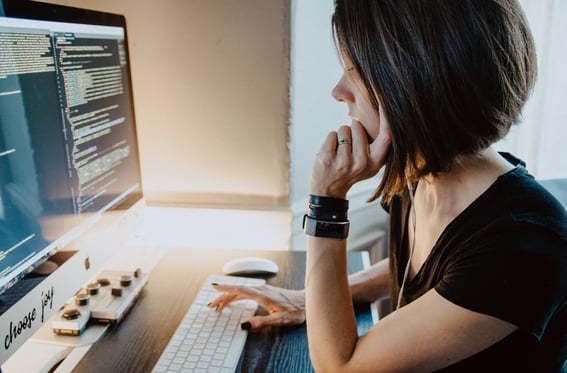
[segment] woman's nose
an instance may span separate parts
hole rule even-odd
[[[334,87],[331,92],[332,97],[336,100],[340,102],[353,102],[353,96],[348,86],[348,81],[344,73],[340,79]]]

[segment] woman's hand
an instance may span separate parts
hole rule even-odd
[[[310,179],[310,193],[313,194],[341,198],[345,198],[348,191],[356,182],[373,177],[384,166],[385,160],[391,145],[391,133],[388,121],[380,110],[380,127],[377,137],[369,143],[369,136],[366,130],[357,120],[350,126],[342,126],[336,132],[332,132],[328,135],[319,152],[312,167]],[[338,144],[340,139],[351,139],[352,144],[346,143]]]
[[[254,316],[246,321],[250,323],[250,329],[256,329],[267,326],[299,325],[305,322],[305,295],[303,290],[291,290],[275,287],[270,285],[250,286],[230,286],[213,284],[213,287],[221,293],[217,298],[207,305],[211,308],[215,308],[220,312],[230,303],[242,299],[250,299],[255,301],[262,307],[268,311],[270,315],[260,316]]]

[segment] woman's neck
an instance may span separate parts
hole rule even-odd
[[[480,154],[466,157],[458,164],[454,165],[450,171],[441,173],[436,177],[427,177],[420,180],[416,194],[416,200],[425,210],[435,214],[442,213],[456,216],[465,208],[489,188],[499,176],[515,167],[507,161],[493,148],[489,147]]]

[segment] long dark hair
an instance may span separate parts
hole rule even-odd
[[[535,48],[527,21],[517,0],[336,0],[334,16],[332,21],[336,43],[342,54],[348,57],[367,92],[370,101],[377,110],[383,110],[390,123],[392,132],[392,149],[386,161],[384,176],[372,200],[382,195],[385,202],[402,191],[407,182],[414,182],[425,175],[436,175],[449,169],[464,156],[478,153],[507,134],[512,124],[517,122],[535,81],[537,67]]]

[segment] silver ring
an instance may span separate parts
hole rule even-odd
[[[345,144],[353,145],[352,144],[352,140],[349,138],[343,138],[338,140],[338,146]]]

